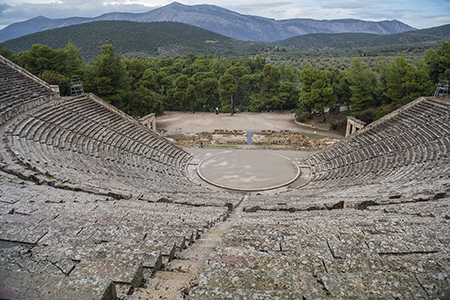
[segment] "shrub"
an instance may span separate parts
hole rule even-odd
[[[296,119],[299,122],[303,122],[312,118],[312,115],[309,113],[305,113],[298,115]]]
[[[231,113],[232,111],[232,109],[230,105],[225,105],[222,107],[222,111],[225,113]]]
[[[371,108],[368,108],[364,110],[356,117],[360,120],[368,124],[372,122],[373,122],[375,114],[375,109]]]
[[[340,119],[335,120],[331,119],[326,122],[327,123],[330,125],[331,130],[337,130],[343,128],[345,128],[347,123],[346,118],[345,116],[341,116]]]

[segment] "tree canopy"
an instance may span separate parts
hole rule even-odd
[[[377,109],[385,104],[397,107],[422,96],[432,95],[435,83],[440,79],[450,79],[450,42],[446,42],[437,50],[431,49],[424,51],[423,59],[418,59],[411,63],[402,55],[388,61],[382,57],[371,67],[361,58],[354,59],[348,69],[344,69],[340,66],[324,69],[314,68],[308,59],[301,70],[289,64],[284,64],[277,67],[268,63],[264,57],[224,59],[217,58],[211,55],[189,55],[159,58],[149,57],[123,58],[110,43],[101,46],[101,53],[89,65],[81,59],[80,50],[70,41],[64,49],[54,50],[44,45],[35,44],[29,50],[16,54],[1,46],[0,54],[13,60],[34,74],[52,84],[58,84],[63,94],[70,94],[70,79],[81,78],[86,92],[91,92],[119,108],[132,115],[144,115],[152,112],[161,113],[165,110],[202,111],[213,111],[217,108],[223,112],[231,113],[244,111],[295,110],[299,113],[308,112],[324,113],[327,107],[332,109],[338,105],[347,105],[353,115],[361,114],[368,109]],[[381,110],[377,116],[381,116],[386,110]]]

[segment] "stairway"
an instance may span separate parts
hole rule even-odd
[[[241,216],[247,196],[244,196],[243,200],[238,206],[230,215],[215,226],[207,230],[199,239],[195,241],[194,245],[181,252],[175,253],[175,259],[165,264],[161,271],[156,271],[150,278],[146,278],[142,287],[137,288],[133,294],[126,297],[125,300],[150,299],[189,299],[189,293],[192,288],[198,285],[199,279],[203,268],[208,265],[210,259],[214,254],[214,250],[219,246],[222,241],[223,235],[227,233],[234,221]]]

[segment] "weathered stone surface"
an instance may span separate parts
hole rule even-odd
[[[111,281],[95,277],[91,278],[87,277],[75,279],[64,276],[54,276],[46,274],[34,274],[26,272],[10,272],[6,273],[0,273],[0,299],[82,299],[91,300],[95,299],[104,300],[116,300],[116,295],[115,286]]]
[[[196,274],[173,272],[157,272],[154,277],[150,278],[145,284],[144,287],[139,288],[133,293],[132,297],[127,297],[127,299],[184,299],[183,295],[189,292],[192,286],[196,285]]]
[[[0,214],[0,298],[13,299],[42,298],[113,299],[116,295],[115,284],[120,298],[137,288],[142,289],[135,296],[178,297],[187,294],[195,299],[397,299],[448,298],[450,266],[450,203],[449,190],[450,150],[449,102],[428,98],[420,98],[340,142],[306,158],[301,164],[309,178],[301,188],[286,189],[284,193],[267,192],[246,196],[208,190],[189,180],[185,174],[190,155],[157,134],[144,128],[130,117],[92,95],[55,100],[44,83],[0,57],[0,68],[8,72],[8,82],[16,80],[24,85],[0,84],[0,90],[8,89],[0,110]],[[242,199],[247,212],[234,215],[231,222],[225,220],[231,206],[235,209]],[[197,253],[185,252],[186,248],[196,246]],[[208,235],[200,243],[199,231]]]
[[[100,260],[88,261],[83,261],[75,266],[75,268],[70,275],[71,278],[80,279],[86,277],[96,278],[95,277],[107,279],[114,282],[128,284],[133,288],[138,287],[142,283],[143,277],[143,272],[142,265],[115,260],[106,260],[98,259]]]

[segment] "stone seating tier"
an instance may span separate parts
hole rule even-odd
[[[91,96],[82,96],[46,105],[19,119],[9,128],[10,136],[9,140],[11,148],[15,150],[18,156],[24,158],[24,163],[32,164],[36,169],[41,170],[48,176],[59,178],[74,184],[81,184],[87,187],[106,190],[110,187],[131,193],[138,188],[142,191],[165,192],[176,191],[189,193],[203,190],[190,182],[184,175],[186,162],[190,158],[187,153],[167,142],[159,136],[145,128],[137,126],[97,103]],[[88,110],[100,111],[97,115]],[[61,117],[54,117],[57,113]]]
[[[59,94],[53,91],[48,84],[4,58],[0,55],[0,125],[4,123],[8,120],[17,115],[23,113],[32,108],[47,102],[53,99],[59,98]]]
[[[437,201],[415,203],[378,207],[362,211],[347,209],[328,211],[290,212],[276,212],[272,211],[248,213],[236,220],[224,236],[220,245],[212,255],[199,281],[199,285],[191,291],[190,296],[195,299],[221,299],[231,295],[236,299],[384,299],[396,298],[427,299],[437,298],[449,293],[450,280],[448,260],[449,256],[449,231],[446,219],[450,213],[448,204],[450,197]]]
[[[227,207],[207,206],[199,207],[168,203],[153,203],[135,199],[123,201],[104,196],[66,190],[61,190],[22,181],[0,171],[1,192],[8,194],[8,201],[4,197],[0,210],[0,239],[7,247],[0,247],[1,266],[0,275],[8,274],[8,288],[17,287],[22,277],[29,283],[36,276],[47,275],[49,279],[43,281],[52,293],[57,291],[50,282],[54,279],[58,282],[67,276],[69,280],[80,280],[84,277],[91,278],[90,282],[104,293],[109,283],[113,282],[119,289],[122,285],[124,295],[131,289],[141,284],[144,272],[150,273],[161,267],[162,260],[172,260],[176,251],[180,251],[195,241],[204,230],[227,215]],[[85,289],[93,287],[80,283],[76,288],[79,293]],[[23,288],[24,293],[33,287]],[[3,288],[6,281],[2,281],[0,287]],[[98,284],[99,280],[106,283]],[[100,300],[101,293],[96,298]]]

